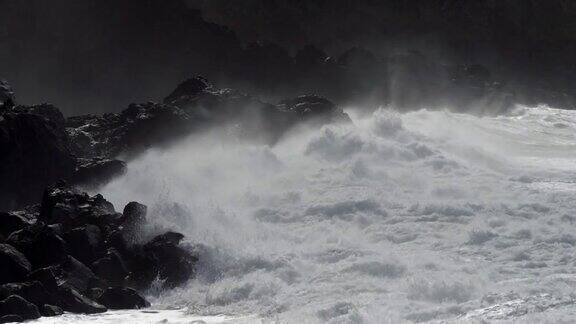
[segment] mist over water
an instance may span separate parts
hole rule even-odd
[[[555,110],[545,107],[519,107],[508,116],[478,118],[470,115],[425,110],[401,114],[384,108],[364,118],[349,109],[352,125],[331,125],[318,129],[296,128],[273,147],[241,141],[223,128],[188,138],[165,150],[151,150],[129,164],[127,174],[99,190],[119,208],[134,200],[149,205],[150,233],[166,228],[185,233],[190,247],[201,253],[197,278],[185,287],[167,292],[149,291],[155,307],[187,307],[191,314],[253,315],[281,323],[387,323],[473,320],[559,322],[576,313],[572,293],[576,287],[575,265],[576,181],[576,112]]]

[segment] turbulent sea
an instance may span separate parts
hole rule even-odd
[[[189,240],[186,244],[200,255],[197,278],[184,287],[170,291],[151,290],[146,293],[154,306],[148,311],[110,312],[93,316],[68,315],[55,319],[43,318],[40,323],[415,323],[574,323],[576,317],[576,112],[542,107],[519,107],[507,116],[483,118],[440,111],[395,112],[380,109],[371,115],[359,115],[350,109],[353,125],[329,125],[321,129],[296,129],[273,148],[234,140],[227,130],[189,138],[166,150],[151,151],[129,164],[127,174],[99,191],[119,209],[132,199],[149,205],[150,232],[168,228],[184,233]]]

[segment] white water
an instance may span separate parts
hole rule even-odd
[[[355,118],[352,126],[329,126],[316,131],[297,130],[274,148],[225,141],[213,134],[188,139],[163,152],[152,151],[130,164],[128,174],[100,191],[119,208],[132,199],[149,205],[149,219],[158,227],[170,228],[185,233],[201,255],[197,278],[183,288],[167,292],[149,292],[155,309],[188,307],[189,319],[165,315],[170,323],[191,322],[199,315],[258,316],[250,322],[277,323],[331,323],[476,322],[572,322],[576,315],[575,225],[576,221],[576,111],[520,107],[510,116],[483,118],[445,112],[422,111],[403,114],[382,110],[367,118]],[[124,323],[146,322],[125,317]]]

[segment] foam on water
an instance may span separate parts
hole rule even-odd
[[[150,233],[167,227],[187,234],[188,244],[199,252],[198,278],[182,288],[167,292],[149,291],[155,308],[187,307],[190,315],[258,316],[265,322],[292,323],[342,323],[473,322],[477,320],[559,322],[576,312],[572,294],[576,285],[575,265],[576,185],[576,112],[555,110],[545,107],[519,107],[512,115],[488,118],[437,111],[421,111],[401,114],[381,109],[368,118],[354,117],[353,125],[331,125],[318,130],[297,129],[274,147],[252,145],[221,136],[217,132],[189,138],[164,151],[151,151],[129,164],[128,173],[100,191],[120,208],[132,199],[149,204]]]

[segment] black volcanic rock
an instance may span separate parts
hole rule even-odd
[[[7,244],[0,244],[0,264],[2,265],[0,268],[0,283],[4,283],[15,282],[20,281],[25,279],[30,272],[32,267],[30,263],[26,257],[12,246]]]
[[[51,265],[60,263],[66,257],[68,249],[66,242],[51,229],[43,224],[35,224],[24,229],[13,233],[7,238],[6,242],[14,246],[24,253],[30,261],[34,269],[40,268]]]
[[[11,283],[0,285],[0,300],[7,298],[12,295],[16,295],[21,297],[35,305],[39,308],[45,304],[56,303],[60,302],[53,295],[48,292],[40,282],[36,281],[24,283]]]
[[[332,102],[326,98],[314,95],[305,95],[295,98],[282,100],[279,104],[280,110],[296,115],[300,121],[304,121],[322,118],[321,123],[342,122],[350,122],[350,118]]]
[[[156,263],[156,268],[159,278],[165,281],[164,285],[167,287],[173,287],[181,285],[194,276],[194,265],[198,258],[178,245],[184,236],[179,233],[169,232],[156,237],[144,245],[144,251],[153,258]]]
[[[75,170],[75,160],[71,153],[68,137],[63,127],[41,115],[15,110],[8,110],[0,114],[0,180],[0,209],[9,209],[36,201],[45,187],[62,178],[68,178]]]
[[[178,106],[179,101],[184,101],[192,99],[204,93],[208,89],[212,88],[212,84],[210,84],[208,80],[201,76],[197,76],[189,79],[185,81],[178,85],[176,89],[168,96],[164,99],[164,103]]]
[[[37,281],[41,283],[45,289],[51,293],[53,293],[57,291],[59,283],[59,279],[61,275],[62,271],[59,266],[52,266],[50,267],[38,269],[29,274],[26,280],[31,281]]]
[[[62,309],[69,312],[92,314],[106,311],[106,307],[95,301],[97,300],[112,309],[131,309],[148,307],[149,303],[134,290],[126,287],[132,286],[144,289],[150,286],[155,279],[163,280],[167,289],[183,284],[194,277],[197,256],[179,244],[184,235],[171,231],[155,237],[144,245],[131,238],[128,243],[125,234],[137,235],[146,223],[146,206],[135,202],[128,203],[123,214],[114,213],[114,207],[100,195],[90,196],[67,186],[63,181],[46,189],[42,205],[2,215],[6,217],[18,216],[13,223],[18,230],[12,232],[6,240],[10,245],[0,243],[0,300],[9,298],[10,312],[1,315],[17,315],[24,319],[28,316],[25,311],[30,303],[45,316],[55,316],[62,313]],[[5,320],[21,319],[10,317]]]
[[[84,226],[88,224],[98,225],[111,219],[114,219],[115,213],[114,206],[100,195],[90,196],[86,193],[82,193],[64,183],[60,183],[45,190],[42,201],[39,219],[48,224],[62,224],[66,230]]]
[[[133,289],[129,288],[114,287],[106,289],[98,299],[98,302],[103,305],[110,309],[139,309],[149,307],[150,303],[141,296]]]
[[[76,228],[64,234],[63,238],[68,244],[70,255],[86,264],[91,264],[96,259],[101,247],[102,241],[102,233],[99,226],[89,224],[85,226]]]
[[[32,221],[27,213],[23,211],[15,211],[13,212],[0,212],[0,233],[6,237],[12,233],[16,231],[20,230],[30,225]]]
[[[116,286],[122,285],[127,276],[128,276],[129,272],[121,254],[113,248],[112,248],[107,251],[105,256],[94,262],[91,266],[96,275],[97,275],[105,280],[109,283]]]
[[[90,187],[97,187],[105,184],[117,177],[118,177],[126,173],[126,163],[120,160],[103,158],[94,158],[90,159],[78,159],[78,164],[74,173],[71,178],[70,183]]]
[[[60,307],[52,305],[46,304],[41,306],[40,308],[40,312],[42,316],[47,317],[51,317],[58,316],[63,314],[63,310]]]
[[[295,114],[296,110],[270,104],[237,90],[229,89],[217,89],[202,77],[193,77],[178,85],[176,89],[164,99],[164,104],[151,103],[130,105],[127,109],[117,114],[108,114],[101,116],[88,115],[67,118],[66,129],[73,143],[73,151],[80,156],[89,159],[99,158],[113,159],[119,156],[131,158],[151,147],[163,147],[189,134],[202,131],[212,127],[234,127],[235,135],[244,138],[256,139],[273,144],[289,129],[298,123],[307,121],[312,117],[321,124],[339,120],[347,120],[345,114],[332,103],[325,99],[321,100],[317,97],[309,96],[294,99],[291,101],[303,101],[312,114]],[[102,170],[102,174],[115,173],[113,167]],[[88,174],[91,181],[99,180],[100,175]],[[98,163],[91,168],[100,169]],[[111,166],[110,161],[105,166]],[[82,172],[80,167],[77,172]]]
[[[189,133],[194,126],[189,115],[175,106],[152,103],[133,104],[119,114],[108,114],[101,116],[82,116],[69,118],[67,122],[67,131],[75,145],[75,152],[84,157],[103,157],[114,158],[121,154],[132,156],[142,152],[148,148],[167,144],[174,139]]]
[[[78,260],[70,256],[69,255],[62,264],[63,275],[60,281],[60,285],[65,285],[73,288],[81,293],[85,293],[92,287],[97,285],[101,285],[100,279],[95,275],[93,271],[84,264]]]
[[[132,230],[136,230],[141,226],[146,223],[147,206],[144,205],[137,202],[130,202],[124,207],[123,214],[122,223],[125,229]]]
[[[65,118],[61,112],[58,108],[51,104],[43,103],[43,104],[28,106],[16,106],[12,111],[17,113],[21,113],[30,114],[41,116],[50,122],[54,123],[58,128],[63,129],[65,122]]]
[[[15,315],[20,317],[25,320],[36,319],[40,317],[40,314],[37,307],[20,296],[12,295],[5,299],[0,302],[0,316]]]
[[[63,310],[68,312],[89,314],[102,313],[107,311],[106,307],[103,306],[94,301],[80,293],[75,289],[68,286],[63,286],[59,288],[58,295],[61,301]]]

